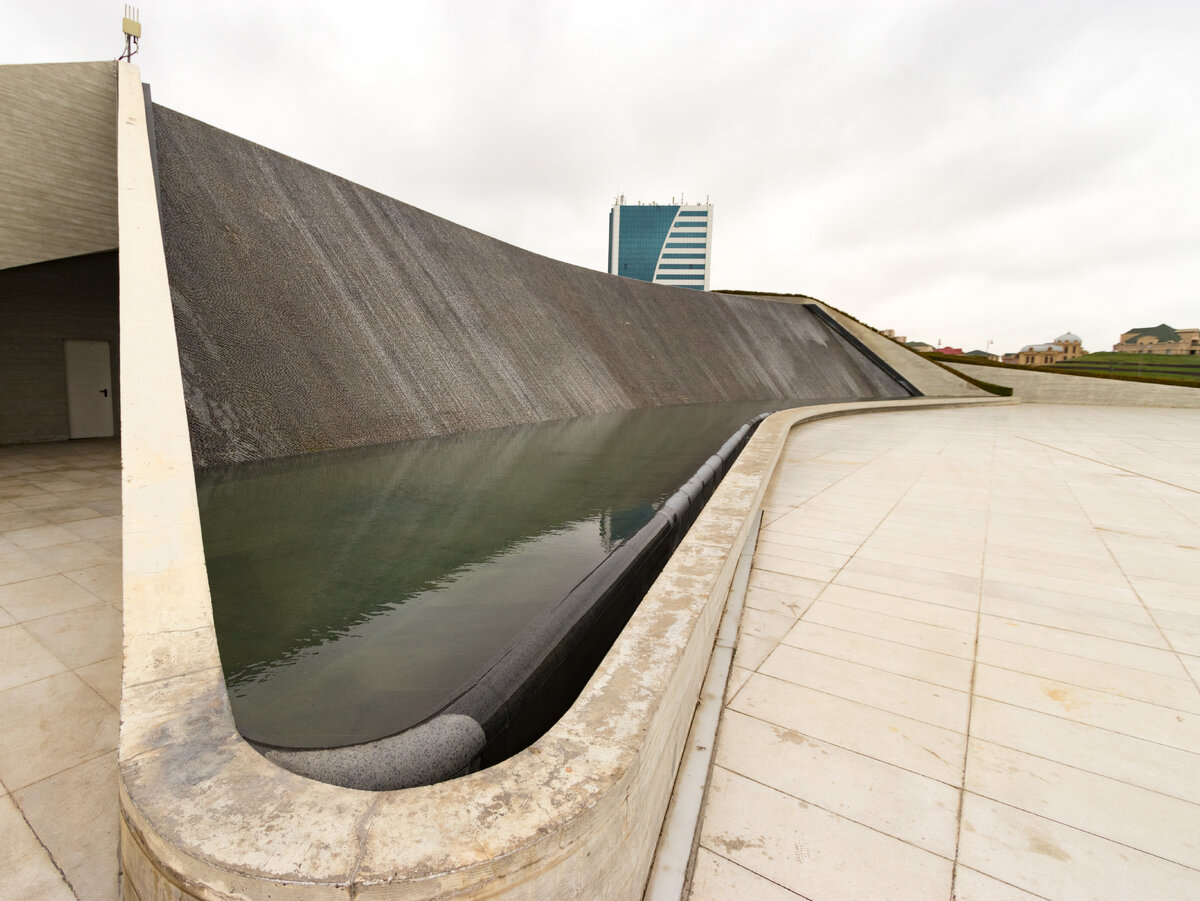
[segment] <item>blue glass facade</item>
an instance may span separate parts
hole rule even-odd
[[[619,223],[619,256],[616,274],[645,281],[653,281],[655,267],[665,240],[678,211],[678,206],[639,206],[621,208]]]
[[[620,276],[702,290],[707,289],[711,207],[682,209],[680,205],[664,205],[650,204],[624,205],[622,197],[609,214],[609,272]],[[689,253],[667,253],[668,249],[693,251]],[[696,260],[691,263],[673,263],[666,260]]]

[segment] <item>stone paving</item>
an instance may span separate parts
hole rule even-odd
[[[0,790],[0,899],[114,899],[118,895],[116,763],[121,667],[121,545],[119,444],[112,439],[0,448]]]
[[[1025,406],[861,415],[800,428],[792,434],[769,492],[702,821],[691,899],[859,899],[1200,898],[1200,417],[1188,410]]]

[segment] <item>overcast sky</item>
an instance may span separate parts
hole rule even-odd
[[[1005,352],[1075,330],[1089,349],[1107,350],[1128,327],[1159,324],[1200,327],[1200,2],[1196,0],[909,0],[821,2],[454,2],[262,0],[144,0],[142,51],[135,59],[158,102],[473,228],[547,256],[604,270],[608,211],[619,192],[630,202],[710,199],[715,206],[712,287],[814,295],[880,328],[933,342]],[[0,0],[0,63],[111,59],[121,51],[121,4],[92,0]]]

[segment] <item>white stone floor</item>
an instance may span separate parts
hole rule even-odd
[[[116,899],[118,892],[116,763],[121,666],[120,470],[119,445],[115,440],[92,440],[0,448],[0,823],[0,899]]]
[[[769,493],[702,821],[691,898],[700,899],[1144,899],[1200,899],[1200,416],[1194,410],[1030,406],[858,415],[794,431]]]

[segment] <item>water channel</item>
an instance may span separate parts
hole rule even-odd
[[[400,732],[436,714],[479,675],[481,666],[525,627],[570,592],[612,552],[649,521],[655,511],[738,427],[759,413],[793,404],[767,401],[645,409],[200,471],[197,477],[203,532],[220,651],[237,726],[251,740],[281,748],[329,748],[362,743]]]

